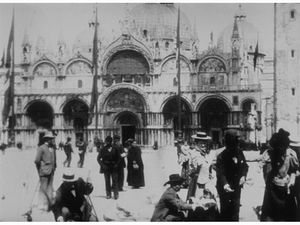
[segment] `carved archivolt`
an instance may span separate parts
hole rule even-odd
[[[57,75],[57,70],[55,66],[51,62],[47,61],[42,61],[40,62],[34,66],[33,71],[33,75],[36,76],[53,76]]]
[[[220,59],[213,57],[209,58],[208,58],[202,61],[199,67],[199,72],[226,72],[226,67],[224,63]]]
[[[109,102],[111,95],[116,93],[117,94],[120,89],[121,92],[119,93],[122,93],[122,90],[125,89],[134,91],[141,101],[139,104],[143,103],[143,108],[146,112],[147,111],[149,110],[149,106],[148,102],[149,102],[147,94],[141,89],[131,84],[117,84],[105,90],[101,96],[100,97],[99,103],[100,107],[100,110],[106,110],[107,107],[111,107],[111,106]],[[128,98],[128,101],[125,103],[127,104],[132,98]],[[123,96],[122,96],[123,98],[125,97]],[[138,103],[133,103],[136,104]]]
[[[91,65],[87,62],[82,60],[76,60],[72,62],[67,66],[65,73],[67,75],[85,74],[92,74],[92,69]]]

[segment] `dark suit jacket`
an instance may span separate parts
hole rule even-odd
[[[118,152],[120,156],[119,157],[120,157],[118,167],[120,168],[124,168],[126,167],[125,158],[123,157],[121,157],[121,154],[125,153],[123,146],[114,144],[113,147],[113,148],[117,149]]]
[[[180,213],[181,214],[180,210],[188,210],[192,209],[191,205],[188,204],[181,200],[175,190],[171,187],[170,187],[164,192],[155,208],[153,215],[151,219],[152,222],[165,221],[166,221],[166,217],[170,216],[169,215],[181,217]]]
[[[219,193],[224,191],[224,188],[223,188],[225,184],[229,184],[231,188],[238,191],[241,187],[240,188],[239,182],[241,177],[244,176],[246,177],[248,170],[248,165],[247,165],[245,157],[242,151],[243,150],[239,150],[237,155],[233,157],[232,151],[228,150],[230,149],[226,149],[218,155],[217,160],[216,168],[217,174],[217,188],[219,192]],[[234,159],[235,157],[236,161]]]
[[[78,179],[78,180],[74,182],[73,186],[66,182],[63,182],[56,192],[55,203],[53,207],[53,211],[56,219],[60,216],[62,212],[61,211],[62,207],[64,207],[68,208],[71,213],[76,213],[80,215],[83,213],[80,211],[80,207],[82,206],[85,201],[85,199],[84,195],[86,195],[90,194],[93,190],[93,185],[89,183],[87,183],[81,178]],[[76,196],[72,195],[72,190],[74,190]]]
[[[117,149],[113,147],[110,148],[112,148],[110,152],[109,150],[110,146],[105,145],[102,149],[101,148],[98,155],[97,160],[100,165],[100,173],[102,173],[106,171],[113,171],[114,169],[116,172],[118,168],[118,164],[120,160],[120,155]]]

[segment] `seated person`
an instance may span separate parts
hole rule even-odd
[[[164,184],[164,186],[170,183],[170,187],[164,192],[155,208],[153,215],[151,219],[152,222],[167,221],[184,221],[185,217],[183,211],[188,210],[195,210],[196,206],[196,205],[192,204],[188,204],[183,201],[178,195],[177,192],[179,192],[183,183],[185,180],[178,174],[173,174],[169,176],[169,181]]]
[[[88,181],[86,182],[81,178],[76,179],[74,173],[70,170],[66,170],[63,175],[63,182],[56,192],[55,202],[52,208],[56,220],[61,222],[66,221],[89,221],[93,220],[91,212],[92,210],[91,206],[86,199],[84,195],[89,195],[93,190],[93,185]]]

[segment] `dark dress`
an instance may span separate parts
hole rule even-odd
[[[141,155],[141,149],[137,146],[130,146],[128,150],[128,154],[127,158],[128,162],[127,168],[128,170],[127,181],[129,186],[133,186],[135,188],[145,186],[144,175],[144,167]],[[134,164],[137,165],[138,168],[133,168],[135,167]]]
[[[261,221],[292,221],[296,220],[296,206],[295,197],[292,191],[287,189],[287,184],[289,180],[289,176],[297,171],[299,166],[298,160],[296,155],[291,149],[287,149],[286,155],[280,160],[282,162],[275,162],[271,155],[272,164],[271,162],[272,168],[270,172],[267,176],[266,185],[263,203]]]

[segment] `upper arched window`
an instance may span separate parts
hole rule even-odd
[[[199,72],[225,72],[226,70],[225,64],[219,59],[215,58],[207,58],[209,59],[205,59],[201,64],[199,68]]]
[[[68,67],[66,71],[67,76],[69,74],[75,75],[80,74],[92,74],[92,69],[88,62],[82,61],[76,61],[72,63],[68,66]]]
[[[42,63],[40,63],[40,64],[36,66],[33,72],[33,75],[36,76],[47,76],[56,75],[56,71],[55,67],[51,64],[46,62]]]
[[[47,89],[48,87],[48,81],[44,81],[43,86],[44,89]]]
[[[296,11],[294,9],[290,11],[290,19],[295,19],[296,13]]]

